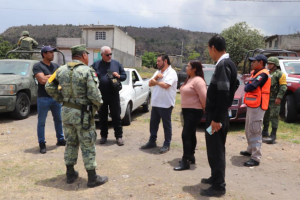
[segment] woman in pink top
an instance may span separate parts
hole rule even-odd
[[[196,134],[196,130],[197,126],[203,115],[205,109],[206,101],[206,92],[207,94],[206,84],[204,79],[204,75],[201,62],[197,60],[192,60],[194,61],[190,61],[186,68],[186,72],[188,76],[184,84],[180,87],[181,101],[182,112],[184,121],[183,129],[182,133],[183,149],[183,155],[182,159],[180,163],[174,170],[179,171],[183,170],[190,169],[190,163],[195,165],[195,157],[194,155],[197,142]]]

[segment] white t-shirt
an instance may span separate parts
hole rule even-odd
[[[163,82],[170,85],[169,89],[165,89],[157,85],[153,86],[151,101],[151,106],[165,108],[170,108],[171,106],[175,107],[175,103],[177,88],[177,83],[178,79],[176,71],[170,66],[161,74],[163,74],[163,78],[156,80],[159,82]],[[157,70],[151,79],[153,79],[157,74],[162,72],[159,70]]]

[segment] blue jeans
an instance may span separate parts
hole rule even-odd
[[[156,142],[158,129],[159,127],[160,120],[162,119],[164,131],[165,139],[163,146],[171,147],[170,146],[170,144],[172,136],[172,132],[171,115],[173,109],[172,105],[170,108],[164,108],[156,107],[152,107],[151,113],[150,126],[150,142]]]
[[[62,128],[61,109],[61,104],[57,103],[54,98],[48,97],[39,97],[37,100],[38,120],[37,130],[38,142],[41,143],[45,143],[45,126],[47,115],[49,110],[51,110],[53,117],[53,119],[55,126],[57,141],[61,141],[64,140],[63,130]]]

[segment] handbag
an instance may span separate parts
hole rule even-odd
[[[109,68],[107,71],[107,75],[109,82],[110,82],[113,89],[113,90],[118,92],[122,89],[122,85],[119,79],[114,76],[113,75],[111,70]]]

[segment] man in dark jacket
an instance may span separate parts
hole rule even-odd
[[[214,74],[212,76],[211,82],[207,90],[206,111],[206,127],[208,131],[211,126],[211,132],[206,131],[205,135],[206,141],[208,159],[211,170],[211,177],[206,179],[202,179],[201,182],[212,186],[207,189],[201,190],[200,194],[203,196],[220,196],[226,194],[225,183],[225,144],[228,130],[229,122],[228,108],[231,106],[236,88],[237,71],[235,66],[226,51],[226,46],[225,39],[219,35],[215,35],[209,40],[208,45],[209,53],[212,59],[217,62]]]
[[[121,81],[126,80],[127,76],[121,64],[117,61],[112,59],[112,53],[110,47],[104,45],[101,49],[102,60],[97,61],[91,65],[96,72],[100,81],[99,88],[102,94],[103,104],[100,109],[99,114],[101,134],[100,144],[105,144],[107,140],[108,130],[107,124],[108,118],[108,105],[109,107],[111,116],[117,142],[118,145],[121,146],[125,144],[122,139],[123,129],[121,124],[121,120],[120,116],[121,112],[119,91],[114,89],[107,75],[108,72],[112,72],[112,75]]]

